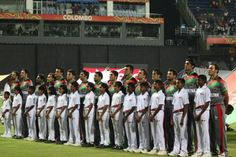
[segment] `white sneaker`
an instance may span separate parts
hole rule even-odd
[[[180,157],[188,157],[188,153],[184,152],[180,152],[182,153],[178,154]]]
[[[202,157],[212,157],[211,153],[203,153]]]
[[[151,151],[146,154],[157,154],[157,150],[156,149],[152,149]]]
[[[129,148],[130,149],[128,146],[127,148],[123,149],[123,151],[128,152],[129,152]]]
[[[0,135],[2,137],[6,137],[4,134],[2,135]]]
[[[226,154],[224,152],[220,154],[219,153],[218,157],[226,157]]]
[[[159,150],[161,151],[158,151],[157,155],[167,155],[167,151],[163,150]]]
[[[79,143],[74,143],[76,144],[72,144],[72,145],[77,147],[82,145]]]
[[[170,156],[178,156],[178,153],[173,151],[168,154]]]
[[[129,152],[136,152],[138,150],[136,148],[133,148],[129,149]]]
[[[196,152],[190,157],[201,157],[202,156],[202,152]]]
[[[73,145],[73,143],[69,142],[65,143],[64,144],[64,145],[69,146],[69,145]]]
[[[137,149],[133,152],[138,153],[140,153],[144,150],[140,149]]]
[[[148,153],[148,150],[147,149],[143,149],[141,152],[141,153],[146,154]]]
[[[31,138],[30,137],[27,137],[23,139],[29,141]]]

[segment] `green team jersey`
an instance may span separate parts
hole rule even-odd
[[[85,96],[87,92],[87,86],[88,82],[82,82],[80,85],[78,91],[79,89],[79,93],[81,96]]]
[[[196,92],[197,86],[197,81],[198,77],[197,73],[194,72],[194,71],[190,71],[192,72],[186,73],[187,74],[183,75],[184,80],[185,78],[185,87],[184,87],[188,92],[190,94],[194,94]]]
[[[33,84],[32,80],[28,79],[26,79],[20,82],[20,87],[23,94],[29,93],[28,92],[29,85],[30,86],[34,85]]]
[[[115,87],[115,82],[109,81],[108,82],[108,86],[109,88],[108,89],[111,95],[113,95],[115,93],[115,89],[114,85]]]
[[[95,87],[94,93],[97,98],[100,94],[100,89],[102,82],[96,82],[94,87]]]
[[[166,83],[165,87],[166,91],[166,97],[167,103],[168,101],[172,102],[174,93],[178,90],[175,84]]]
[[[60,79],[56,80],[54,86],[58,92],[59,87],[62,85],[66,85],[67,84],[65,79],[62,77]]]
[[[211,92],[211,104],[223,104],[224,97],[223,95],[228,92],[226,87],[225,82],[221,77],[216,78],[218,79],[211,79],[209,80],[207,85]]]

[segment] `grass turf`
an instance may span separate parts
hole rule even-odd
[[[52,144],[49,144],[34,142],[25,141],[23,140],[0,138],[0,153],[2,157],[73,157],[77,156],[92,157],[121,157],[119,156],[126,157],[132,157],[136,156],[141,157],[155,156],[153,155],[139,154],[133,153],[129,153],[121,151],[115,150],[109,148],[105,149],[94,148],[88,147],[90,148],[78,147],[68,146]],[[228,144],[229,156],[232,157],[236,156],[236,131],[232,131],[234,132],[228,132],[227,134],[228,140]],[[4,130],[2,125],[0,123],[0,134],[3,134]],[[236,130],[236,123],[235,123],[230,126]]]

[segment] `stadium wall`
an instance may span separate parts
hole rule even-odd
[[[54,72],[56,66],[61,66],[66,70],[70,68],[76,70],[77,74],[82,67],[83,63],[102,63],[121,63],[142,64],[146,64],[148,68],[149,74],[151,74],[151,70],[155,68],[159,69],[165,73],[169,68],[174,68],[177,70],[181,70],[183,67],[185,58],[187,57],[187,48],[183,47],[156,47],[144,46],[103,46],[81,45],[28,45],[0,44],[0,61],[1,65],[0,70],[0,74],[5,74],[9,73],[13,70],[19,70],[24,67],[30,71],[30,78],[35,81],[36,74],[39,73],[47,74],[50,72]],[[1,88],[3,87],[1,84]]]

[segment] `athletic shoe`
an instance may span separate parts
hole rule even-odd
[[[136,152],[138,150],[136,148],[133,148],[129,149],[129,152]]]
[[[66,142],[68,143],[64,143],[64,145],[68,146],[74,144],[70,142]]]
[[[158,151],[157,155],[164,155],[162,156],[167,155],[167,151],[163,150],[159,150],[161,151]]]
[[[183,157],[188,157],[188,153],[184,152],[180,152],[182,153],[178,154],[178,156]]]
[[[202,152],[196,152],[190,157],[201,157],[202,156]]]
[[[224,152],[220,154],[219,153],[218,157],[226,157],[226,154]]]
[[[140,149],[137,149],[133,151],[136,153],[140,153],[144,150]]]
[[[174,151],[171,152],[167,155],[172,156],[178,156],[178,153]]]
[[[82,145],[79,143],[74,143],[76,144],[72,144],[72,146],[76,146],[77,147]]]
[[[212,157],[211,153],[203,153],[202,157]]]
[[[123,150],[123,151],[128,152],[129,152],[130,148],[128,147],[124,149]]]
[[[148,150],[147,149],[143,149],[141,152],[141,153],[146,154],[148,153]]]
[[[146,154],[157,154],[158,151],[156,149],[152,149],[151,151]]]

